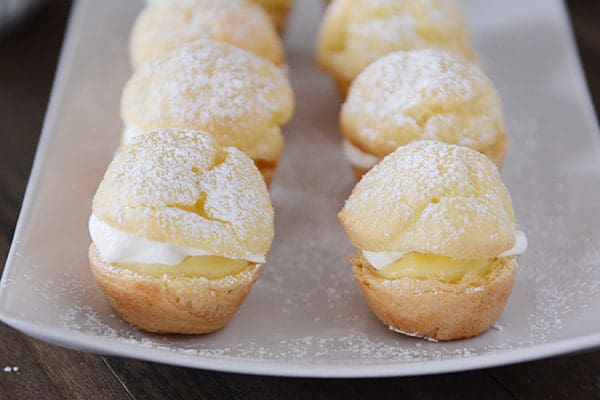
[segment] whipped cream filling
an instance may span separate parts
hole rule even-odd
[[[369,169],[379,162],[381,160],[380,158],[364,152],[360,149],[356,147],[351,143],[347,140],[344,140],[343,145],[343,149],[346,157],[351,164],[357,167]]]
[[[406,252],[374,252],[365,250],[361,250],[364,257],[374,268],[379,270],[405,257]],[[516,231],[515,234],[516,239],[515,244],[512,248],[504,252],[497,257],[500,258],[515,256],[523,254],[526,251],[528,243],[525,233],[521,231]]]
[[[147,132],[147,131],[140,128],[125,121],[124,124],[124,129],[121,142],[121,145],[124,146],[128,145],[134,138],[143,134]]]
[[[364,250],[362,250],[362,254],[373,267],[377,269],[381,269],[390,264],[400,259],[405,257],[406,253],[402,252],[375,252]]]
[[[515,234],[516,238],[515,245],[510,249],[500,254],[498,258],[508,257],[515,256],[523,254],[526,250],[528,245],[528,241],[526,236],[524,232],[520,231],[516,231]]]
[[[91,238],[97,248],[99,253],[103,260],[109,263],[136,263],[174,265],[180,264],[183,260],[189,256],[221,256],[201,249],[184,246],[172,243],[154,241],[138,237],[110,226],[99,219],[92,213],[90,217],[88,227]],[[257,254],[251,256],[246,260],[255,263],[265,263],[265,254]]]

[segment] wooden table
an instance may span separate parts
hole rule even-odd
[[[71,351],[32,339],[0,323],[0,399],[81,399],[212,398],[342,398],[349,399],[369,397],[373,395],[411,399],[433,398],[482,399],[600,399],[600,350],[504,367],[461,373],[420,377],[348,380],[344,379],[322,380],[247,376],[181,368],[152,363]],[[48,1],[18,26],[0,36],[0,266],[4,265],[29,174],[44,115],[69,8],[69,0]],[[598,112],[600,101],[600,0],[570,0],[569,6],[589,84]],[[3,372],[4,366],[18,366],[17,372]]]

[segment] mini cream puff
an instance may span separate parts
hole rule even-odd
[[[278,32],[283,32],[287,19],[289,13],[292,6],[293,0],[250,0],[253,2],[262,6],[267,13],[270,17]]]
[[[149,4],[138,16],[132,30],[130,38],[130,55],[133,68],[137,69],[158,54],[166,53],[190,41],[206,38],[228,43],[268,59],[279,66],[284,62],[283,52],[280,39],[268,16],[261,7],[246,0],[172,0]]]
[[[161,130],[136,137],[112,161],[94,197],[89,225],[92,243],[89,249],[89,260],[94,276],[115,310],[127,321],[144,330],[152,332],[194,334],[210,332],[221,328],[233,317],[257,278],[273,237],[273,211],[265,183],[251,159],[235,148],[219,146],[208,133],[173,130]]]
[[[436,140],[470,147],[486,155],[500,167],[503,161],[507,144],[501,102],[493,84],[476,64],[442,51],[429,49],[394,53],[387,55],[369,66],[354,80],[340,114],[341,129],[345,137],[344,149],[357,178],[395,149],[416,140]]]
[[[399,148],[366,173],[356,186],[338,217],[357,250],[356,256],[351,259],[355,276],[371,309],[379,319],[396,331],[433,340],[450,340],[470,337],[481,333],[491,326],[501,313],[512,289],[517,269],[517,258],[526,248],[526,236],[517,230],[510,196],[500,177],[497,167],[486,157],[470,148],[433,141],[418,141]]]
[[[336,80],[341,93],[344,97],[352,81],[365,67],[385,55],[394,51],[430,48],[441,49],[469,59],[475,58],[470,43],[470,36],[460,2],[455,0],[335,0],[328,5],[321,26],[317,46],[317,58],[322,68],[332,74]]]
[[[137,70],[126,84],[121,101],[121,115],[125,125],[121,145],[126,145],[132,138],[145,132],[162,128],[171,128],[206,131],[212,135],[220,145],[236,147],[252,158],[268,183],[278,164],[283,145],[281,127],[292,115],[294,104],[292,89],[282,71],[270,61],[234,46],[211,40],[201,40],[185,44],[177,49],[157,57]]]

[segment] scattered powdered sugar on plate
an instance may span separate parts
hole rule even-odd
[[[311,135],[310,140],[291,129],[281,169],[271,191],[276,215],[276,236],[260,278],[242,308],[226,329],[210,335],[186,337],[147,334],[122,321],[111,309],[90,276],[76,272],[49,275],[41,286],[32,271],[23,277],[33,290],[31,296],[58,304],[59,324],[69,334],[92,336],[139,348],[141,354],[147,349],[209,359],[328,365],[376,365],[459,359],[527,348],[568,336],[565,332],[573,316],[581,315],[598,297],[600,286],[599,251],[586,250],[577,256],[577,262],[571,262],[572,256],[560,252],[544,253],[549,251],[540,238],[547,229],[559,232],[558,225],[564,220],[542,221],[527,213],[518,221],[529,236],[533,247],[521,259],[515,290],[501,319],[486,333],[473,339],[447,343],[434,343],[393,332],[373,317],[365,304],[346,257],[354,252],[335,216],[354,184],[348,171],[344,169],[343,152],[326,136]],[[318,174],[318,168],[307,164],[303,174],[297,174],[297,167],[308,153],[324,154],[329,153],[321,168],[332,168],[333,174]],[[559,234],[555,242],[565,242],[565,236]],[[584,243],[573,238],[569,242]]]
[[[309,374],[313,365],[331,366],[331,376],[342,366],[379,365],[394,366],[438,360],[452,361],[514,351],[514,360],[525,350],[597,333],[600,302],[600,227],[596,210],[600,200],[600,158],[583,134],[586,128],[562,116],[546,112],[544,96],[551,93],[514,87],[514,82],[522,82],[520,73],[513,70],[527,59],[498,57],[492,66],[505,104],[510,137],[509,153],[502,172],[516,211],[517,228],[528,234],[530,248],[519,260],[519,273],[510,299],[495,328],[469,340],[434,343],[393,332],[375,318],[366,305],[346,257],[355,253],[336,217],[354,185],[349,167],[344,157],[337,122],[340,102],[325,75],[318,73],[311,58],[314,29],[307,22],[299,36],[293,21],[288,39],[292,80],[298,100],[297,113],[285,132],[286,146],[271,191],[275,215],[275,237],[259,280],[230,324],[217,333],[199,336],[165,336],[143,333],[121,320],[109,306],[87,267],[86,251],[89,243],[85,226],[94,185],[84,185],[61,179],[39,186],[34,218],[24,219],[14,256],[6,271],[0,299],[4,313],[28,325],[42,337],[50,327],[61,334],[61,343],[74,345],[76,339],[99,343],[97,349],[110,353],[116,344],[132,349],[142,358],[158,359],[157,353],[167,353],[174,364],[185,358],[193,361],[212,360],[244,362],[273,361],[283,370],[290,365],[307,365],[305,374]],[[98,91],[93,107],[81,107],[82,119],[99,123],[109,118],[114,109],[103,103],[103,88],[112,85],[109,76],[99,75],[91,62],[85,82]],[[72,133],[65,130],[51,149],[62,147],[66,161],[97,160],[98,148],[114,148],[117,142],[97,142],[80,147],[59,140],[81,138],[84,126],[77,126]],[[314,7],[298,7],[295,11],[316,25],[320,8],[315,0]],[[90,2],[88,9],[98,11],[95,18],[114,20],[114,10],[102,12],[105,2]],[[86,166],[77,178],[89,183],[90,170]],[[69,89],[70,93],[79,93],[80,85]],[[78,85],[80,80],[72,79],[69,85]],[[562,68],[560,63],[552,63],[552,68]]]

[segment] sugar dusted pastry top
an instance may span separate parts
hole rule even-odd
[[[121,116],[126,124],[145,131],[163,128],[173,128],[208,131],[221,145],[237,147],[253,159],[277,161],[284,143],[280,128],[291,116],[294,105],[292,90],[282,71],[271,62],[253,54],[230,45],[210,40],[200,40],[188,43],[173,51],[160,56],[145,64],[135,72],[126,85],[121,100]]]
[[[350,141],[370,153],[381,157],[414,140],[427,139],[438,140],[470,147],[482,152],[489,152],[505,133],[501,103],[493,84],[477,65],[442,51],[428,49],[422,50],[392,53],[371,64],[354,80],[341,113],[341,122],[344,133]]]
[[[372,62],[393,51],[426,48],[439,48],[469,58],[473,57],[468,29],[460,4],[457,0],[334,0],[329,6],[324,17],[319,35],[317,52],[319,61],[322,66],[341,78],[350,81]]]
[[[276,64],[283,63],[283,52],[279,37],[266,13],[261,7],[246,0],[171,0],[152,3],[140,13],[133,27],[130,39],[131,64],[136,69],[156,55],[170,51],[187,42],[203,38],[207,38],[228,43],[254,53],[270,60]]]
[[[515,243],[515,219],[510,196],[501,179],[497,168],[487,157],[469,148],[432,141],[418,141],[399,148],[370,170],[356,186],[338,216],[353,243],[359,249],[381,252],[385,251],[406,253],[413,252],[439,255],[460,259],[484,259],[496,257],[513,247]]]
[[[263,254],[268,251],[273,237],[273,213],[268,192],[262,177],[252,161],[235,148],[219,146],[210,135],[203,132],[182,131],[166,129],[136,137],[111,163],[95,195],[92,208],[95,217],[114,228],[147,240],[170,243],[200,249],[210,254],[236,259],[251,259],[257,254]]]
[[[276,25],[281,24],[293,2],[293,0],[249,0],[250,2],[255,3],[259,5],[268,13],[272,20]],[[172,2],[180,0],[146,0],[147,5],[164,4]]]

